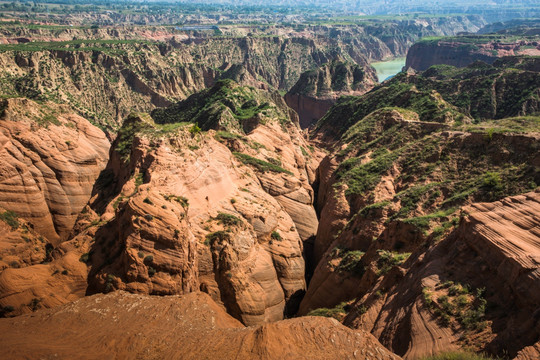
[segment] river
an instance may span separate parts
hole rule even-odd
[[[388,61],[376,62],[370,64],[376,69],[377,75],[379,82],[383,82],[383,81],[388,79],[400,72],[405,65],[406,60],[406,57],[396,58]]]

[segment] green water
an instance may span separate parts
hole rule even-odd
[[[406,60],[405,56],[401,58],[396,58],[392,60],[388,61],[370,63],[376,70],[379,81],[379,83],[395,75],[400,72],[405,65]]]

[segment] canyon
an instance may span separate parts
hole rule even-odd
[[[523,36],[512,47],[483,58],[504,34],[490,35],[486,44],[482,35],[455,35],[461,31],[478,31],[485,23],[480,17],[451,17],[367,22],[361,26],[333,25],[246,27],[220,26],[221,35],[195,30],[186,33],[165,26],[89,29],[14,26],[2,29],[0,124],[0,325],[4,335],[0,340],[5,358],[94,358],[103,356],[125,358],[301,358],[418,359],[454,351],[466,351],[523,360],[539,357],[540,223],[540,59]],[[379,84],[371,62],[406,55],[409,70]],[[474,40],[479,49],[462,54],[462,45]],[[422,36],[448,36],[412,44]]]
[[[421,36],[452,35],[460,31],[477,31],[485,22],[479,17],[461,18],[448,18],[397,21],[389,23],[370,22],[363,26],[338,26],[315,25],[306,30],[278,26],[259,30],[247,27],[221,27],[221,36],[211,36],[205,33],[180,31],[170,27],[89,29],[82,27],[62,27],[50,29],[46,26],[28,29],[23,26],[12,25],[5,28],[0,39],[0,80],[4,92],[12,96],[21,96],[36,100],[48,100],[68,104],[80,115],[99,125],[104,130],[114,133],[125,117],[132,111],[148,112],[157,107],[164,107],[211,86],[218,80],[230,78],[255,87],[288,91],[299,79],[301,74],[340,57],[372,73],[368,65],[370,61],[405,55],[408,48]]]

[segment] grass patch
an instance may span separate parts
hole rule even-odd
[[[494,360],[496,359],[483,355],[470,352],[450,352],[421,358],[421,360]]]
[[[398,157],[397,153],[382,149],[377,156],[367,163],[365,164],[360,164],[360,158],[353,157],[343,162],[338,169],[337,175],[340,180],[338,184],[343,183],[347,184],[348,188],[346,191],[346,195],[350,195],[361,194],[373,189],[380,180],[383,173],[387,172]]]
[[[355,276],[360,277],[365,273],[365,268],[361,261],[362,258],[365,253],[361,251],[357,250],[340,250],[338,255],[343,257],[340,262],[336,268],[336,271],[349,273]]]
[[[170,201],[175,201],[181,204],[181,205],[184,209],[189,207],[189,201],[186,197],[182,196],[168,195],[163,195],[165,200]]]
[[[331,317],[337,319],[338,321],[342,321],[347,314],[347,311],[344,309],[348,306],[346,302],[343,302],[333,308],[321,308],[310,311],[307,315],[308,316],[312,316]]]
[[[2,220],[14,230],[18,229],[20,225],[19,221],[18,220],[18,215],[14,212],[10,210],[9,210],[0,214],[0,220]]]
[[[383,202],[376,203],[366,206],[360,210],[357,214],[362,217],[367,218],[373,210],[383,209],[389,206],[390,205],[390,201],[381,201]]]
[[[273,240],[280,241],[282,240],[282,238],[278,231],[274,231],[271,233],[271,237]]]
[[[294,174],[278,165],[273,164],[269,162],[258,159],[243,153],[233,152],[233,156],[234,155],[243,163],[254,167],[258,170],[262,172],[268,172],[285,173],[290,175]]]
[[[243,223],[241,219],[231,214],[223,213],[224,212],[219,212],[217,216],[214,219],[218,221],[222,224],[226,226],[235,226],[239,225]]]
[[[409,257],[412,253],[401,253],[393,252],[385,250],[378,250],[379,258],[377,262],[378,271],[377,274],[379,276],[386,274],[391,269],[395,266],[398,266],[404,263]]]
[[[444,210],[440,210],[434,213],[422,216],[405,219],[401,220],[405,223],[410,224],[425,231],[429,228],[432,220],[438,219],[442,218],[447,217],[455,212],[457,208],[451,208]]]
[[[225,231],[221,230],[222,231],[218,231],[210,233],[206,235],[204,244],[207,245],[212,245],[214,242],[219,241],[229,241],[230,239],[230,235],[229,231]]]
[[[215,139],[221,142],[221,140],[238,140],[245,141],[245,137],[241,135],[225,131],[218,131],[215,136]]]

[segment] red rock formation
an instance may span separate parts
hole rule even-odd
[[[26,357],[93,358],[137,358],[144,359],[167,358],[198,359],[276,359],[292,358],[329,359],[400,359],[378,343],[370,334],[360,330],[350,330],[333,319],[312,317],[287,320],[255,327],[246,327],[227,314],[204,293],[194,293],[182,296],[152,297],[116,292],[112,294],[91,296],[53,310],[41,311],[35,314],[11,319],[0,319],[1,345],[3,359],[18,359]]]
[[[55,246],[67,238],[79,213],[89,200],[95,181],[108,160],[109,144],[103,132],[81,117],[74,114],[67,109],[54,104],[40,105],[25,99],[7,99],[0,104],[3,110],[0,122],[0,156],[2,160],[0,167],[0,203],[5,209],[14,211],[34,225],[34,229]]]
[[[314,236],[318,221],[312,204],[314,195],[309,183],[314,180],[314,171],[321,154],[309,149],[296,124],[290,121],[282,122],[264,114],[245,136],[213,131],[198,133],[189,132],[192,125],[180,126],[173,133],[161,132],[161,127],[143,116],[128,118],[116,141],[106,175],[96,185],[97,192],[89,206],[96,214],[89,212],[78,219],[77,230],[89,226],[98,228],[90,255],[89,293],[118,289],[147,294],[182,294],[201,289],[208,293],[234,316],[246,324],[257,324],[282,319],[285,314],[293,314],[305,289],[303,249],[302,241]],[[264,164],[280,163],[270,170],[263,171],[253,165],[256,158]]]
[[[349,95],[362,95],[371,89],[377,81],[374,69],[366,63],[364,67],[354,64],[335,60],[322,66],[316,70],[308,71],[302,74],[297,82],[289,91],[284,98],[288,105],[298,113],[301,127],[307,128],[316,123],[330,108],[340,96]]]
[[[321,118],[322,118],[331,107],[335,103],[336,99],[320,99],[307,96],[300,94],[287,93],[284,98],[288,105],[298,113],[300,120],[300,124],[302,128],[308,128],[317,122]]]
[[[471,42],[465,36],[461,42],[459,37],[454,38],[429,41],[422,41],[415,44],[410,48],[407,54],[406,64],[406,68],[411,68],[418,71],[424,71],[433,65],[444,64],[459,67],[464,67],[476,61],[481,61],[491,64],[500,57],[506,56],[525,55],[531,55],[536,56],[540,55],[540,48],[532,45],[534,41],[520,40],[504,44],[490,38],[483,39],[480,37]]]
[[[446,351],[465,346],[498,354],[504,352],[522,359],[534,358],[535,351],[534,344],[540,336],[537,317],[532,315],[540,302],[538,290],[540,283],[539,269],[540,243],[540,192],[506,198],[499,202],[475,204],[465,209],[465,216],[456,230],[445,239],[425,253],[418,251],[402,269],[392,271],[370,291],[359,299],[355,307],[364,306],[363,315],[352,310],[345,322],[351,326],[369,331],[391,350],[410,359]],[[468,315],[451,315],[445,320],[441,317],[439,307],[444,300],[443,294],[453,303],[455,296],[445,283],[451,280],[459,293],[461,284],[468,284],[471,289],[485,288],[484,319],[480,327],[470,328],[464,320]],[[484,300],[478,300],[480,295],[465,295],[464,299],[475,299],[471,306],[480,306]]]

